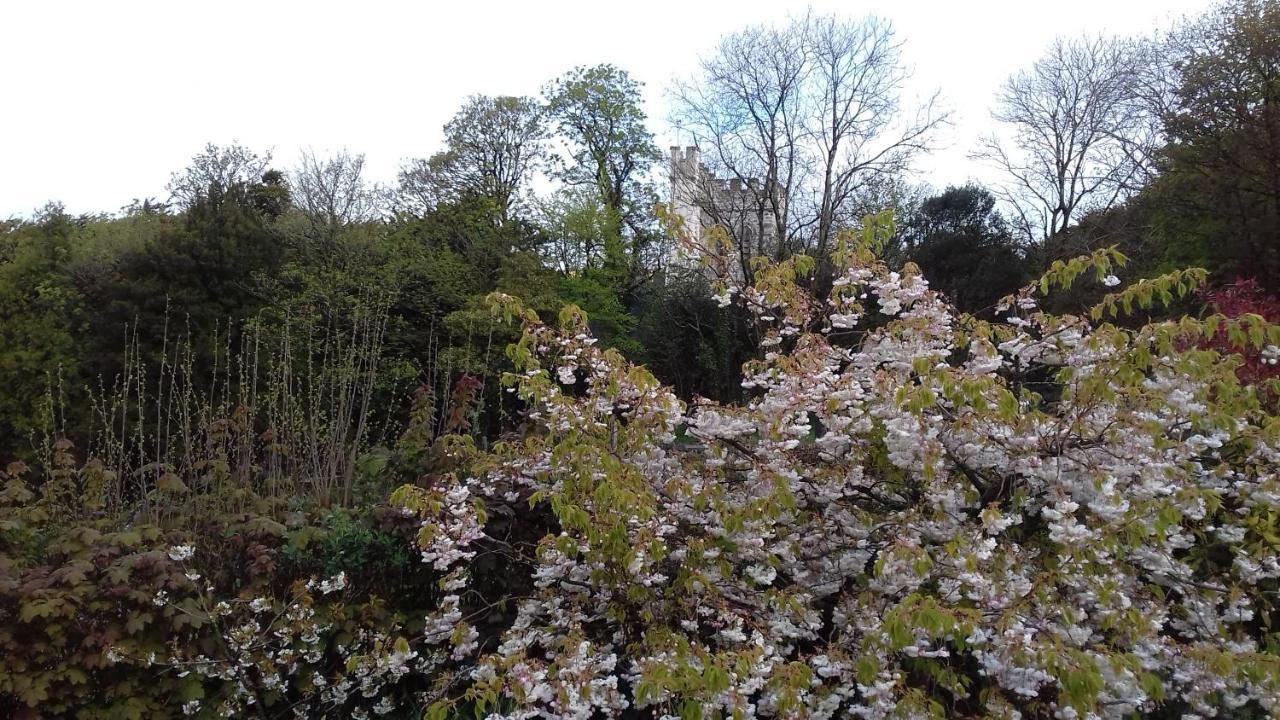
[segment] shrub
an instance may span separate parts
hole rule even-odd
[[[1230,325],[1220,328],[1204,345],[1221,352],[1239,355],[1243,359],[1238,371],[1242,382],[1264,386],[1280,379],[1280,348],[1273,344],[1268,344],[1260,348],[1253,345],[1247,336],[1247,329],[1241,336],[1239,326]],[[1253,278],[1237,278],[1234,282],[1205,293],[1205,299],[1214,310],[1226,318],[1235,319],[1247,319],[1252,316],[1270,324],[1280,323],[1280,299],[1266,294]],[[1233,337],[1231,331],[1234,326],[1237,331]]]
[[[42,473],[15,463],[0,479],[0,715],[18,717],[152,718],[193,716],[283,718],[324,716],[363,717],[395,709],[397,717],[417,717],[413,709],[425,704],[430,667],[408,647],[408,639],[421,635],[422,617],[434,602],[436,575],[408,554],[415,525],[401,511],[383,506],[363,513],[311,514],[306,506],[285,512],[282,523],[274,518],[280,504],[242,492],[235,508],[181,501],[170,491],[156,499],[176,505],[152,522],[140,512],[135,518],[105,511],[114,480],[112,472],[96,459],[77,466],[69,442],[58,442],[50,470]]]

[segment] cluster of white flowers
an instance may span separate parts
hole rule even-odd
[[[318,588],[321,593],[326,595],[346,589],[347,583],[345,572],[340,571],[337,575],[319,582]]]
[[[1261,351],[1261,361],[1266,364],[1271,366],[1275,366],[1280,363],[1280,346],[1274,345],[1268,345]]]
[[[296,717],[337,716],[366,717],[388,715],[409,698],[400,685],[407,677],[429,677],[447,657],[438,653],[421,656],[405,638],[389,635],[399,626],[381,625],[378,630],[334,623],[318,605],[319,597],[346,589],[350,580],[342,571],[332,577],[295,584],[292,596],[282,599],[264,595],[230,601],[212,601],[205,596],[157,591],[152,602],[168,611],[204,616],[206,627],[221,636],[214,653],[199,645],[175,647],[167,660],[153,653],[134,659],[115,647],[106,649],[106,662],[169,667],[180,677],[195,676],[204,680],[205,697],[184,702],[180,708],[184,716],[239,717],[258,714],[255,706],[273,697],[271,713],[284,707]],[[169,555],[176,560],[192,558],[190,546],[179,546]],[[463,653],[475,650],[475,633],[463,640]]]
[[[168,557],[175,562],[183,562],[193,558],[196,549],[190,545],[177,545],[171,547],[168,553]]]
[[[422,545],[421,556],[423,561],[434,565],[436,569],[444,570],[458,562],[473,557],[475,553],[468,549],[473,542],[483,536],[483,529],[470,502],[471,490],[464,484],[457,484],[441,493],[442,515],[429,521],[423,520],[424,530],[430,530],[431,541]]]

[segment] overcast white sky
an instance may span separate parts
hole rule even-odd
[[[914,67],[913,96],[939,88],[958,122],[944,138],[947,149],[920,162],[921,179],[939,186],[984,176],[965,155],[989,128],[990,101],[1003,78],[1035,60],[1053,37],[1087,32],[1146,33],[1208,6],[1208,0],[964,0],[714,0],[567,1],[295,2],[226,0],[145,2],[132,1],[0,0],[0,216],[25,215],[50,200],[61,200],[72,213],[117,210],[134,198],[164,197],[166,180],[209,141],[274,150],[277,166],[291,166],[304,146],[323,152],[344,147],[365,154],[373,180],[391,182],[402,158],[427,156],[439,148],[441,127],[469,94],[536,94],[543,83],[575,65],[614,62],[644,83],[652,127],[663,149],[676,140],[666,131],[664,91],[672,76],[688,76],[721,35],[751,23],[779,21],[810,6],[816,11],[888,17],[905,43],[905,59]]]

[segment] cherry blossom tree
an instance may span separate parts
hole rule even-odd
[[[182,614],[214,636],[199,644],[174,641],[166,656],[109,653],[105,660],[191,676],[182,711],[200,717],[275,711],[367,717],[421,707],[427,718],[780,718],[1254,716],[1280,713],[1280,670],[1274,626],[1280,570],[1280,422],[1266,388],[1238,373],[1242,355],[1209,342],[1225,334],[1234,346],[1274,355],[1280,329],[1255,313],[1115,324],[1110,320],[1193,293],[1206,276],[1196,269],[1123,283],[1124,257],[1112,249],[1054,265],[1039,282],[1003,299],[994,322],[956,313],[911,265],[892,273],[875,255],[885,232],[873,222],[859,235],[842,233],[829,260],[837,270],[830,295],[817,298],[803,283],[817,263],[805,256],[757,264],[752,285],[721,279],[716,298],[748,310],[764,339],[758,356],[742,368],[748,400],[737,405],[682,401],[642,368],[595,344],[582,311],[568,306],[553,327],[508,295],[491,296],[493,309],[522,327],[505,383],[525,408],[523,431],[484,449],[464,435],[404,436],[432,457],[429,473],[391,498],[406,521],[418,521],[421,558],[439,577],[425,617],[366,629],[360,619],[378,603],[345,609],[346,575],[299,581],[285,594],[216,599],[190,563],[198,547],[171,546],[166,559],[187,573],[152,598],[157,611]],[[1105,286],[1104,299],[1080,315],[1053,316],[1039,309],[1041,296],[1083,281]]]
[[[864,240],[845,234],[831,257],[839,271],[830,297],[819,301],[796,283],[815,263],[804,257],[759,266],[754,286],[722,285],[720,298],[750,308],[765,337],[761,357],[744,367],[745,405],[684,404],[645,371],[594,345],[581,312],[569,307],[552,328],[507,296],[494,297],[495,308],[524,324],[509,388],[527,403],[528,431],[483,453],[461,439],[447,446],[458,470],[400,490],[395,499],[421,518],[422,557],[442,573],[443,599],[424,640],[447,654],[430,718],[467,706],[486,718],[695,717],[883,718],[895,716],[1120,717],[1160,710],[1204,717],[1244,706],[1269,715],[1280,711],[1280,664],[1274,654],[1280,473],[1280,423],[1234,373],[1238,358],[1194,345],[1234,322],[1256,344],[1275,344],[1280,328],[1252,319],[1178,318],[1125,329],[1107,319],[1194,290],[1204,273],[1189,271],[1118,286],[1122,256],[1112,250],[1055,265],[1040,283],[1004,300],[999,323],[956,314],[912,267],[889,273]],[[1085,280],[1107,285],[1106,299],[1080,316],[1051,316],[1037,308],[1040,294]],[[507,612],[475,590],[471,565],[501,555],[512,578]],[[496,517],[546,525],[530,543],[494,532]]]

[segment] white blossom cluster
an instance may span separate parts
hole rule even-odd
[[[169,612],[189,614],[210,625],[218,641],[209,647],[174,645],[167,660],[153,655],[142,659],[130,659],[114,648],[106,653],[110,663],[135,661],[147,666],[166,666],[180,677],[192,675],[203,680],[207,696],[183,702],[181,708],[183,715],[201,717],[249,717],[265,712],[274,717],[282,707],[297,718],[337,716],[363,718],[385,715],[398,708],[396,687],[406,676],[423,677],[434,673],[442,658],[420,656],[404,638],[392,637],[384,630],[340,628],[317,611],[315,592],[324,597],[347,588],[348,578],[342,574],[296,583],[292,596],[284,601],[262,595],[233,602],[213,602],[197,588],[188,598],[161,591],[153,603]],[[193,552],[189,546],[177,546],[169,554],[175,561],[191,559]]]

